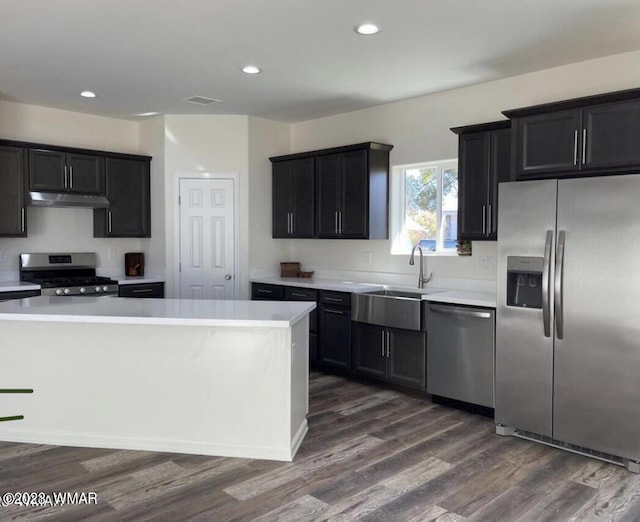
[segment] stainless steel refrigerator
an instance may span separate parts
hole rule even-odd
[[[499,186],[498,267],[496,326],[496,361],[495,418],[499,435],[513,434],[587,454],[626,466],[631,471],[640,472],[640,177],[632,175],[504,183]]]

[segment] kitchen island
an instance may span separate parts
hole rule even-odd
[[[0,397],[0,416],[23,415],[25,419],[0,423],[0,441],[159,451],[291,461],[307,431],[308,395],[308,315],[315,303],[73,297],[35,297],[0,304],[1,344],[0,388],[34,389],[33,394],[8,394]]]

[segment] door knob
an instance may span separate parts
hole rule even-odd
[[[225,280],[231,280],[232,278],[233,277],[229,274],[226,274],[225,276]]]

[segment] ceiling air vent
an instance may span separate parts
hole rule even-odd
[[[183,101],[194,104],[206,106],[215,103],[221,102],[221,100],[217,99],[209,98],[201,96],[193,96],[188,98],[183,100]]]

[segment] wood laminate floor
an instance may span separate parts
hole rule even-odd
[[[0,520],[97,521],[129,521],[146,520],[169,521],[350,521],[493,521],[640,520],[640,478],[619,467],[522,440],[495,436],[492,420],[442,406],[423,399],[330,375],[311,374],[309,432],[293,463],[144,452],[0,443],[0,492],[76,491],[97,493],[97,505],[69,505],[62,507],[0,507]]]

